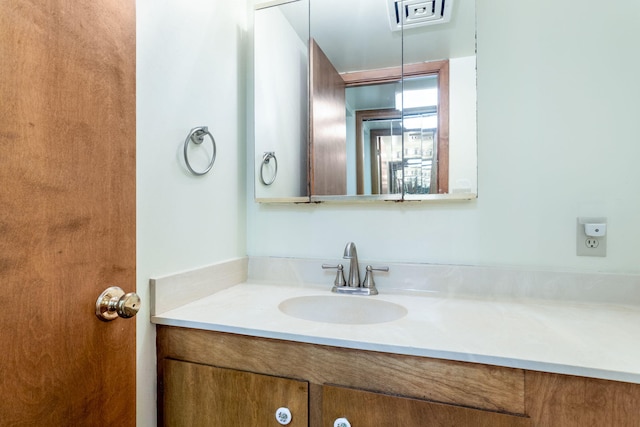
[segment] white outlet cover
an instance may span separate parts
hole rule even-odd
[[[599,217],[601,218],[577,218],[576,239],[576,252],[577,256],[587,256],[606,257],[607,236],[589,237],[585,231],[585,224],[592,223],[606,224],[606,218]]]

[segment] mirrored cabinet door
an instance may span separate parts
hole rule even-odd
[[[284,200],[295,201],[308,201],[308,109],[309,101],[308,80],[309,0],[300,0],[292,2],[268,2],[256,4],[254,15],[254,152],[255,200],[274,201]]]
[[[475,50],[475,0],[437,0],[433,2],[350,0],[298,0],[257,4],[255,12],[255,185],[257,201],[344,201],[473,199],[477,193]]]
[[[403,175],[402,189],[404,200],[411,200],[474,197],[477,193],[476,77],[475,20],[475,0],[437,0],[428,7],[400,1],[394,2],[398,15],[398,20],[402,21],[403,45]],[[426,66],[432,71],[422,72],[418,70]]]
[[[311,59],[310,94],[310,190],[316,201],[321,196],[368,196],[385,194],[387,198],[400,200],[401,195],[397,188],[389,187],[386,164],[381,170],[380,165],[401,149],[400,121],[401,116],[395,95],[401,91],[402,33],[390,31],[388,10],[384,2],[373,3],[369,0],[311,0],[310,11]],[[390,137],[377,145],[370,140],[384,134]]]

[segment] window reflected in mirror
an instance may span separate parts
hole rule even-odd
[[[445,136],[448,132],[448,115],[446,111],[439,117],[440,97],[444,105],[448,105],[447,79],[444,74],[447,70],[445,61],[433,65],[421,66],[423,75],[413,70],[416,75],[396,82],[346,87],[346,118],[355,117],[353,121],[347,120],[347,141],[353,140],[353,144],[347,143],[347,150],[354,150],[355,166],[347,171],[347,194],[367,195],[392,194],[432,194],[448,192],[448,146],[446,138],[439,138],[439,129]],[[393,78],[390,72],[384,80]],[[440,88],[439,81],[444,83]]]
[[[403,172],[400,178],[402,183],[401,190],[403,194],[446,194],[448,190],[448,173],[439,174],[440,171],[448,171],[448,145],[445,139],[440,137],[440,133],[448,133],[448,120],[440,120],[439,114],[448,115],[448,111],[440,110],[439,101],[438,74],[422,76],[403,79],[403,92],[398,96],[403,114],[402,124],[403,130],[403,155],[402,164]],[[443,129],[439,129],[441,121]]]
[[[377,195],[396,195],[398,200],[405,194],[448,193],[448,134],[449,60],[435,61],[363,71],[340,73],[315,40],[310,40],[310,191],[312,196]],[[438,174],[439,170],[443,171],[443,177]]]

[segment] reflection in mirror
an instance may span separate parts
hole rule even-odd
[[[348,148],[353,151],[353,162],[347,167],[348,183],[347,195],[357,195],[399,194],[395,187],[389,184],[389,169],[394,161],[400,159],[402,147],[401,140],[401,111],[396,108],[396,94],[401,93],[401,86],[400,82],[346,87],[346,94],[347,116],[353,117],[346,129],[347,141],[353,141],[353,146]]]
[[[357,140],[362,140],[364,160],[363,167],[358,176],[363,176],[364,189],[357,194],[387,194],[394,193],[425,194],[434,193],[438,190],[437,144],[438,114],[437,75],[428,75],[423,77],[417,77],[404,82],[404,92],[395,92],[394,109],[365,109],[357,112],[357,122],[361,129],[356,135]],[[446,181],[440,191],[446,192]],[[404,109],[402,109],[403,100],[402,93],[404,93]]]
[[[312,39],[310,78],[310,191],[312,200],[336,200],[336,196],[359,196],[386,200],[442,198],[455,193],[473,198],[476,192],[477,173],[475,107],[475,3],[469,0],[445,1],[448,18],[433,25],[422,25],[413,18],[426,16],[435,11],[427,8],[413,11],[414,2],[392,1],[373,4],[366,0],[310,0],[310,35]],[[409,14],[403,22],[401,15],[404,11]]]
[[[308,201],[307,171],[308,167],[308,62],[307,44],[309,37],[309,0],[301,0],[275,5],[271,2],[256,6],[254,17],[254,68],[255,150],[254,154],[255,192],[256,199]],[[265,153],[272,153],[275,159]]]
[[[423,77],[406,78],[403,82],[402,108],[403,114],[402,125],[403,129],[402,174],[397,178],[402,180],[401,189],[404,194],[430,194],[439,193],[444,194],[448,192],[448,146],[442,132],[443,126],[438,125],[440,111],[438,91],[438,75],[428,75]]]
[[[367,107],[356,111],[356,129],[353,133],[356,140],[356,153],[361,160],[356,163],[352,181],[355,181],[356,192],[351,194],[369,195],[382,194],[397,194],[401,193],[396,181],[397,173],[391,171],[402,157],[402,125],[401,114],[399,110],[382,108],[376,109]],[[356,92],[365,92],[375,86],[364,86],[350,91],[350,95]]]
[[[403,84],[404,88],[403,111],[405,169],[403,195],[404,200],[427,199],[431,197],[472,198],[477,194],[476,80],[475,35],[475,0],[444,0],[445,7],[450,7],[450,20],[446,23],[420,26],[418,21],[409,22],[403,29]],[[412,67],[422,61],[446,62],[446,70],[440,72],[436,90],[413,78]],[[438,113],[436,124],[431,118],[415,118],[416,108],[423,108],[428,105]],[[415,101],[420,101],[423,105],[418,107]],[[415,167],[421,162],[421,168]]]
[[[448,105],[448,61],[436,61],[427,63],[413,64],[404,67],[404,80],[400,68],[386,70],[377,73],[376,79],[387,83],[366,85],[347,88],[347,108],[354,110],[356,119],[354,129],[347,127],[347,138],[355,134],[356,161],[355,170],[356,192],[347,194],[369,195],[408,194],[422,194],[447,193],[448,187],[448,116],[446,107],[441,112],[438,107]],[[355,73],[350,73],[348,78],[352,79]]]
[[[395,109],[395,94],[401,90],[402,42],[402,33],[380,32],[380,28],[389,29],[385,2],[377,3],[373,8],[370,0],[311,0],[310,11],[310,34],[312,39],[310,85],[310,192],[312,196],[343,196],[391,194],[388,189],[380,194],[379,185],[372,186],[370,144],[363,141],[363,134],[356,129],[362,129],[362,120],[358,121],[357,113],[368,110]],[[377,70],[395,69],[397,76],[392,79],[381,78]],[[400,199],[402,194],[396,193],[391,199]],[[402,112],[394,111],[399,120]],[[379,174],[372,179],[379,179]]]
[[[278,151],[282,141],[304,140],[305,132],[309,146],[284,148],[283,155],[308,156],[306,175],[299,169],[289,179],[299,178],[297,188],[269,188],[256,183],[256,199],[311,195],[311,201],[340,200],[351,197],[378,200],[466,199],[475,197],[477,190],[475,55],[475,0],[439,0],[417,7],[415,2],[389,0],[377,2],[369,0],[299,0],[276,6],[282,8],[302,4],[301,10],[308,10],[308,20],[302,26],[292,14],[283,9],[280,24],[285,23],[286,31],[278,29],[271,32],[294,34],[300,39],[291,43],[293,37],[263,33],[267,26],[258,23],[258,14],[273,7],[256,10],[255,41],[256,171],[265,152]],[[278,157],[279,162],[288,172],[296,167]],[[294,59],[280,60],[285,49],[294,53]],[[308,71],[308,98],[302,89],[307,82],[300,71]],[[308,112],[308,122],[303,125],[301,115]],[[446,11],[446,20],[437,16],[439,11]],[[297,130],[293,131],[278,127],[291,125]],[[278,87],[283,81],[288,83],[287,87]],[[297,91],[300,97],[289,96]]]

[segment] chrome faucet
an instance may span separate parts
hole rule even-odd
[[[355,243],[349,242],[346,246],[344,252],[343,259],[349,259],[350,261],[347,283],[347,286],[352,287],[360,287],[360,274],[359,269],[357,252]]]
[[[367,273],[364,277],[364,280],[360,284],[360,268],[358,265],[358,253],[355,243],[349,242],[345,248],[343,258],[349,259],[349,271],[347,280],[344,279],[344,267],[340,264],[336,265],[322,264],[322,268],[328,268],[337,270],[336,277],[333,283],[333,287],[330,292],[335,292],[340,294],[359,295],[378,295],[375,282],[373,280],[373,271],[389,271],[389,267],[377,267],[367,266]]]
[[[365,278],[361,284],[357,252],[355,243],[349,242],[346,246],[344,251],[343,258],[350,260],[348,279],[345,281],[343,270],[344,268],[342,264],[333,265],[325,264],[321,265],[323,269],[336,269],[337,271],[332,292],[341,294],[360,295],[376,295],[378,294],[373,277],[373,271],[389,271],[389,267],[373,267],[369,265],[366,268],[366,273]]]

